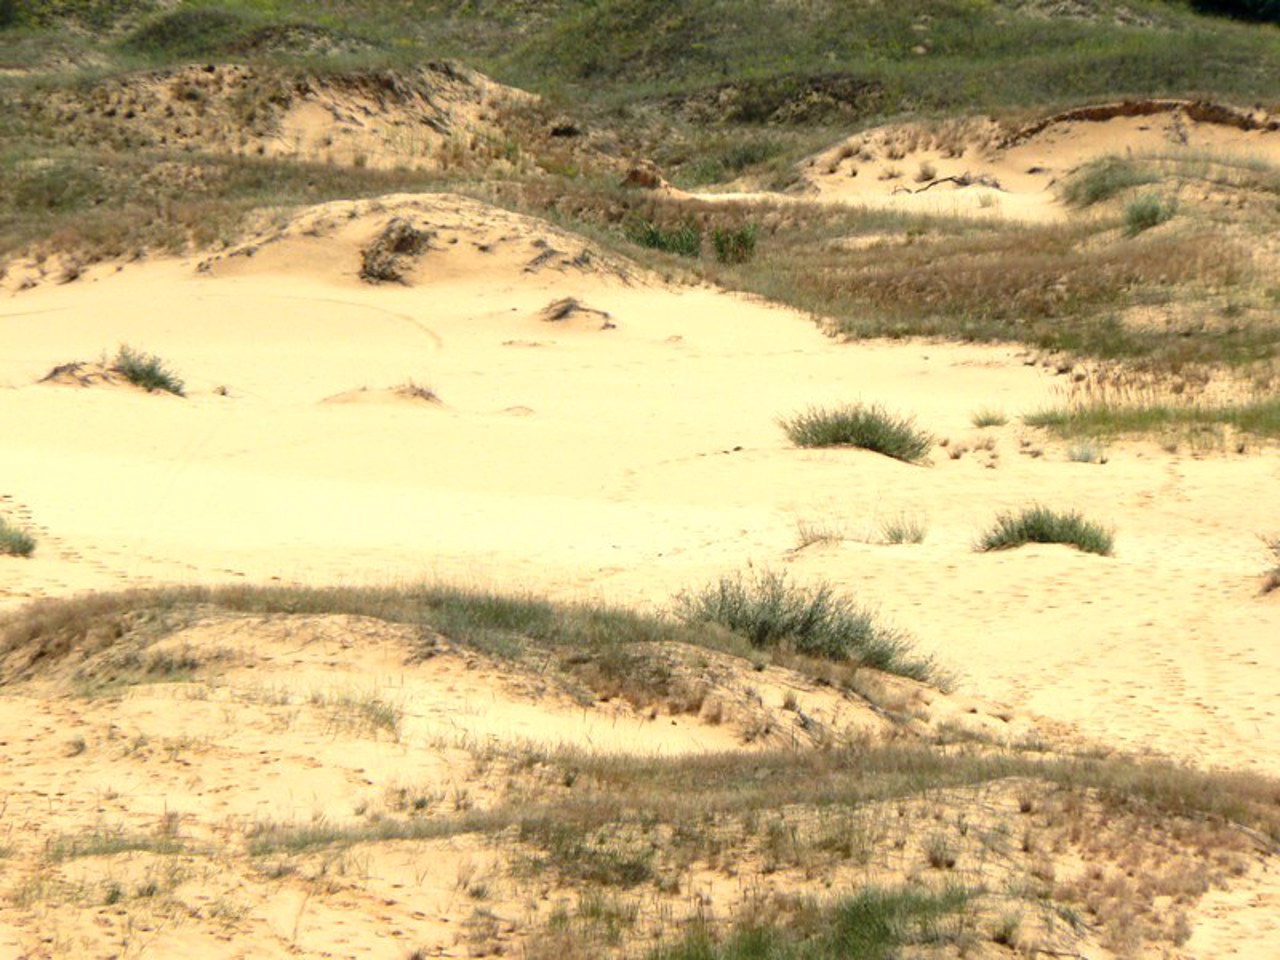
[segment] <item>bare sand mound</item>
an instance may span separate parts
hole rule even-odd
[[[324,398],[323,402],[327,404],[384,404],[405,405],[418,407],[441,408],[441,399],[428,387],[410,382],[389,388],[372,389],[364,387],[340,393]]]
[[[479,162],[487,166],[509,163],[499,113],[507,106],[529,102],[533,98],[454,63],[435,63],[410,71],[373,70],[317,76],[289,76],[269,68],[237,65],[192,66],[109,78],[91,86],[61,89],[17,102],[14,107],[46,123],[55,134],[82,142],[108,143],[126,149],[157,146],[186,147],[231,154],[294,157],[305,161],[390,168],[397,165],[436,170]]]
[[[1280,163],[1280,120],[1260,112],[1198,101],[1148,100],[1077,107],[1013,129],[994,121],[980,118],[881,127],[847,138],[806,161],[801,182],[808,195],[823,200],[920,212],[1007,217],[1030,220],[1050,220],[1066,215],[1055,187],[1087,162],[1110,155],[1239,156]]]
[[[331,202],[284,215],[265,217],[266,223],[228,251],[202,260],[198,270],[217,276],[281,273],[305,274],[336,282],[357,279],[367,284],[425,285],[483,278],[557,277],[562,280],[604,278],[627,283],[642,279],[643,274],[634,264],[597,249],[588,242],[546,221],[510,212],[478,200],[451,194],[399,194],[368,200]]]

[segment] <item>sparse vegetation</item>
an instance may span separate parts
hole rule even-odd
[[[1154,434],[1179,429],[1201,429],[1227,425],[1244,433],[1273,438],[1280,437],[1280,398],[1261,397],[1255,400],[1238,403],[1209,403],[1169,399],[1105,400],[1075,404],[1065,408],[1046,410],[1027,415],[1023,419],[1028,426],[1043,427],[1062,437],[1103,437],[1130,434]]]
[[[129,382],[150,392],[168,392],[178,396],[184,396],[184,384],[159,356],[144,353],[122,345],[119,349],[111,365],[111,371],[123,377]]]
[[[681,943],[655,951],[649,960],[845,960],[892,960],[903,947],[924,943],[935,944],[951,940],[941,921],[964,910],[972,895],[964,887],[955,886],[936,892],[921,888],[869,888],[829,905],[807,904],[786,920],[740,926],[720,941],[704,926],[696,926]]]
[[[982,551],[1005,550],[1030,543],[1063,544],[1074,546],[1082,551],[1107,556],[1112,553],[1114,544],[1113,535],[1106,529],[1085,519],[1077,512],[1063,513],[1057,512],[1042,506],[1036,506],[1017,513],[1003,513],[997,519],[995,525],[980,538],[977,548]]]
[[[1153,182],[1155,175],[1131,159],[1114,156],[1110,156],[1089,162],[1067,180],[1062,191],[1063,198],[1069,203],[1078,206],[1090,206],[1108,200],[1129,189]]]
[[[36,548],[36,542],[29,532],[14,525],[0,516],[0,555],[7,555],[21,557],[30,557]]]
[[[926,533],[926,525],[918,518],[909,516],[904,513],[881,522],[881,534],[885,543],[890,545],[905,544],[918,544],[924,541]]]
[[[926,458],[933,442],[930,435],[916,428],[913,418],[894,415],[880,407],[855,404],[830,409],[815,407],[789,418],[781,418],[778,422],[794,444],[804,447],[850,446],[877,452],[908,463],[920,463]]]
[[[1008,422],[1005,413],[997,408],[985,407],[975,411],[971,418],[972,425],[980,429],[1003,426]]]
[[[1125,228],[1127,236],[1133,237],[1172,218],[1176,211],[1176,203],[1172,200],[1166,200],[1153,193],[1147,193],[1136,198],[1125,206]]]
[[[843,660],[918,679],[927,679],[934,673],[929,661],[911,654],[909,644],[901,634],[876,624],[872,616],[825,582],[802,588],[788,583],[783,573],[763,572],[753,576],[739,575],[723,577],[703,589],[684,593],[676,600],[679,618],[690,624],[713,623],[741,636],[760,649],[780,648],[832,660]]]

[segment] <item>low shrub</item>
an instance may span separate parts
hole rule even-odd
[[[676,615],[687,623],[714,623],[742,637],[757,649],[779,649],[835,661],[846,661],[921,680],[928,680],[934,673],[931,662],[911,656],[909,643],[901,634],[876,624],[871,614],[857,606],[849,596],[838,594],[831,585],[821,582],[805,588],[788,583],[784,574],[763,572],[749,578],[741,574],[723,577],[699,591],[682,593],[676,597]]]
[[[23,557],[29,557],[34,551],[37,542],[28,532],[15,526],[0,517],[0,555],[7,555]]]
[[[1087,521],[1077,512],[1061,513],[1036,505],[1017,514],[1007,513],[1001,514],[993,527],[982,536],[978,544],[978,550],[985,551],[1008,549],[1030,543],[1067,544],[1086,552],[1107,556],[1112,554],[1114,542],[1112,533],[1097,524]]]
[[[1171,200],[1163,200],[1155,194],[1147,193],[1136,198],[1126,205],[1124,214],[1126,235],[1132,237],[1169,220],[1176,211],[1176,203]]]
[[[136,351],[127,346],[121,346],[111,366],[112,372],[119,374],[132,384],[142,387],[149,392],[164,391],[180,396],[184,396],[184,383],[169,369],[159,357]]]
[[[880,407],[855,404],[829,410],[816,407],[790,418],[779,419],[779,423],[794,444],[804,447],[851,446],[880,453],[910,463],[918,463],[924,460],[932,446],[933,438],[915,427],[913,418],[892,415]]]

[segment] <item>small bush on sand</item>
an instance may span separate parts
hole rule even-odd
[[[825,582],[802,588],[788,583],[784,574],[764,572],[749,578],[741,574],[722,578],[699,591],[681,593],[676,599],[676,614],[687,623],[714,623],[744,638],[758,649],[782,649],[813,657],[854,663],[921,680],[929,679],[934,674],[930,662],[910,656],[909,642],[900,634],[877,624],[869,613]]]
[[[23,557],[29,557],[34,551],[36,542],[27,531],[17,528],[0,517],[0,555],[7,555]]]
[[[831,410],[816,407],[790,418],[780,419],[779,423],[795,445],[805,447],[852,446],[873,451],[910,463],[919,463],[927,456],[933,441],[930,435],[917,429],[912,418],[892,415],[880,407],[855,404]]]
[[[999,516],[994,526],[981,537],[977,549],[984,551],[1007,549],[1031,543],[1068,544],[1086,552],[1109,556],[1113,549],[1113,535],[1104,528],[1086,520],[1078,513],[1058,513],[1040,505],[1023,510],[1020,514],[1005,513]]]
[[[164,391],[180,396],[184,396],[184,383],[169,369],[159,357],[136,351],[127,346],[121,346],[113,362],[111,369],[133,384],[142,387],[149,392]]]
[[[1127,236],[1133,237],[1170,219],[1176,211],[1176,203],[1171,200],[1163,200],[1155,194],[1147,193],[1136,198],[1125,206],[1125,231]]]

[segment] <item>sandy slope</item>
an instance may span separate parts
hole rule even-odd
[[[993,122],[974,119],[878,128],[851,137],[812,157],[802,172],[808,196],[826,201],[922,213],[992,217],[1038,221],[1057,219],[1066,215],[1057,188],[1067,177],[1088,162],[1104,156],[1135,157],[1165,156],[1194,159],[1263,160],[1272,164],[1280,162],[1280,133],[1271,117],[1229,112],[1229,118],[1260,129],[1246,129],[1223,122],[1217,114],[1201,115],[1194,106],[1170,100],[1168,108],[1141,115],[1125,115],[1126,104],[1114,105],[1115,116],[1106,107],[1082,108],[1054,122],[1036,124],[1024,132],[1011,132]],[[1218,202],[1233,203],[1239,198],[1228,195],[1215,198]],[[1095,117],[1072,116],[1094,110]]]
[[[1013,349],[919,343],[841,344],[823,336],[809,318],[709,289],[672,289],[551,226],[455,197],[405,197],[318,208],[216,259],[100,267],[76,283],[18,291],[16,274],[0,303],[0,514],[32,528],[40,542],[33,559],[0,558],[0,605],[11,609],[34,597],[173,581],[389,582],[429,577],[661,608],[675,591],[751,565],[837,582],[912,634],[958,677],[961,696],[981,694],[1119,746],[1160,749],[1201,762],[1280,772],[1280,595],[1257,596],[1265,554],[1256,534],[1280,529],[1278,451],[1169,453],[1148,442],[1113,446],[1105,465],[1071,462],[1064,447],[1018,425],[1017,415],[1054,401],[1063,382]],[[287,670],[292,698],[320,690],[341,708],[343,689],[394,691],[407,704],[405,738],[438,745],[461,716],[469,736],[560,740],[666,752],[736,746],[738,733],[685,718],[659,730],[638,717],[593,715],[446,660],[407,674],[392,647],[363,650],[356,673],[338,652],[360,623],[320,623],[312,640],[233,630],[175,640],[255,649],[262,661],[226,680],[240,706],[197,700],[174,712],[148,692],[115,704],[0,699],[4,729],[30,724],[5,780],[44,784],[23,797],[33,824],[58,794],[74,730],[91,742],[81,785],[40,829],[125,813],[150,825],[179,793],[190,829],[225,819],[304,817],[339,798],[343,807],[375,801],[405,749],[362,730],[335,729],[272,698],[273,670]],[[388,846],[363,867],[364,885],[310,901],[309,888],[228,874],[204,889],[203,919],[249,902],[262,956],[335,948],[347,955],[404,955],[384,930],[408,930],[419,942],[458,943],[458,876],[487,869],[487,851],[452,839],[427,848]],[[774,420],[811,404],[866,400],[911,414],[949,445],[920,467],[853,450],[794,450]],[[971,543],[999,510],[1037,502],[1078,509],[1116,528],[1117,556],[1107,559],[1047,546],[979,556]],[[1240,894],[1216,893],[1192,956],[1253,955],[1273,930],[1274,876],[1261,874]],[[56,364],[110,355],[121,342],[161,356],[187,381],[186,399],[120,387],[38,383]],[[428,251],[404,262],[407,284],[361,282],[361,250],[397,215],[433,233]],[[226,955],[213,924],[168,926],[158,917],[147,949]],[[44,916],[70,943],[114,919],[62,905]],[[923,545],[880,544],[880,523],[902,514],[928,525]],[[444,784],[448,746],[414,754],[412,775]],[[234,714],[248,737],[229,754],[202,734]],[[410,905],[395,891],[426,876],[425,855],[441,888]],[[980,432],[969,423],[977,407],[1004,409],[1011,423]],[[800,523],[824,526],[842,539],[798,547]],[[214,751],[198,764],[199,790],[181,779],[187,750]],[[299,722],[297,752],[278,755],[280,725]],[[161,727],[168,739],[132,756],[140,731]],[[568,296],[587,309],[548,321],[548,307]],[[0,919],[0,950],[28,935]],[[525,918],[544,919],[555,897],[546,893]],[[435,403],[397,389],[411,383],[435,392]]]
[[[1276,451],[1172,455],[1144,443],[1113,448],[1105,465],[1069,462],[1064,447],[1017,426],[1017,415],[1052,401],[1059,381],[1008,349],[926,344],[841,344],[824,338],[805,317],[706,290],[678,290],[618,272],[601,256],[572,266],[583,245],[551,228],[466,201],[444,198],[415,211],[439,230],[438,249],[424,255],[413,287],[357,280],[358,249],[392,213],[352,217],[328,237],[290,236],[197,274],[191,263],[157,263],[7,297],[0,321],[5,515],[32,525],[41,543],[33,560],[0,560],[0,586],[11,605],[36,595],[172,580],[380,581],[427,576],[662,606],[674,591],[750,564],[793,569],[799,578],[827,577],[855,592],[916,635],[970,686],[1127,746],[1153,746],[1207,762],[1280,770],[1280,653],[1268,641],[1280,625],[1280,603],[1256,594],[1265,554],[1256,534],[1280,528],[1272,490],[1280,465]],[[864,399],[910,413],[955,449],[990,436],[996,445],[918,468],[860,451],[800,451],[789,447],[774,418],[812,404]],[[1044,546],[989,556],[972,553],[971,542],[997,512],[1034,501],[1080,509],[1117,530],[1114,560]],[[58,362],[94,358],[123,342],[159,354],[187,379],[189,398],[35,383]],[[928,524],[922,546],[877,545],[880,522],[904,513]],[[565,294],[608,314],[548,323],[539,312]],[[799,522],[836,527],[847,539],[796,550]],[[436,391],[438,405],[377,393],[412,380]],[[977,432],[968,418],[981,405],[1006,410],[1009,426]],[[375,392],[362,403],[323,402],[364,387]],[[549,246],[565,256],[529,270]]]

